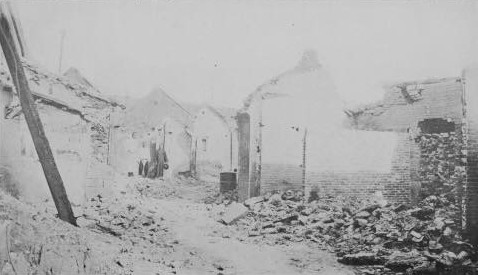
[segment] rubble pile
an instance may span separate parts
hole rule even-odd
[[[232,190],[220,193],[222,192],[216,192],[209,196],[204,199],[204,203],[209,204],[222,204],[229,205],[230,203],[238,201],[238,195],[237,190]]]
[[[283,193],[270,194],[249,199],[243,204],[250,209],[248,215],[237,222],[237,226],[247,230],[249,237],[254,237],[278,244],[293,242],[311,241],[336,253],[341,263],[355,265],[379,266],[381,274],[387,272],[403,272],[412,268],[418,275],[421,270],[432,271],[457,265],[471,266],[475,258],[474,248],[463,240],[459,225],[455,223],[454,219],[458,209],[445,195],[427,197],[415,207],[404,205],[392,205],[378,198],[373,200],[358,200],[335,198],[321,198],[309,202],[305,201],[302,192],[287,191]]]
[[[177,191],[174,187],[169,184],[164,184],[160,181],[155,181],[147,179],[145,179],[138,182],[134,185],[134,187],[139,194],[146,197],[150,197],[160,199],[162,198],[173,197],[177,195]]]
[[[54,218],[55,208],[45,203],[40,203],[33,206],[22,202],[0,191],[0,274],[11,275],[24,274],[124,274],[128,271],[117,264],[115,260],[119,253],[113,238],[104,238],[100,235],[95,234],[86,229],[73,226],[69,224]]]
[[[133,203],[126,203],[115,200],[107,200],[99,196],[91,199],[90,203],[84,212],[83,217],[92,222],[87,226],[94,230],[110,234],[121,239],[126,239],[138,242],[145,241],[155,244],[160,244],[164,238],[164,233],[168,230],[160,225],[154,211],[152,210],[145,211],[140,209],[140,206]]]
[[[422,198],[432,195],[447,194],[459,196],[457,188],[464,181],[466,174],[465,165],[466,167],[466,152],[463,147],[463,143],[455,132],[431,134],[421,134],[415,138],[420,148],[420,163],[419,176],[422,188],[421,192]],[[450,195],[449,199],[453,199]]]

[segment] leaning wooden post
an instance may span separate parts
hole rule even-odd
[[[60,219],[73,225],[77,226],[75,218],[61,177],[57,167],[48,141],[46,136],[31,92],[28,83],[18,51],[15,45],[11,31],[11,27],[8,23],[8,12],[0,7],[0,41],[9,70],[18,95],[24,116],[33,140],[34,145],[41,164]]]

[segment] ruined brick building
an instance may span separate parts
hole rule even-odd
[[[404,82],[389,85],[382,100],[373,104],[344,110],[334,90],[334,86],[324,69],[314,58],[314,54],[306,53],[298,66],[262,85],[247,98],[238,118],[239,140],[239,168],[238,179],[241,199],[272,191],[289,189],[302,190],[307,193],[314,191],[322,195],[338,195],[366,197],[379,193],[391,202],[415,203],[425,196],[433,194],[445,194],[451,196],[463,214],[456,218],[473,233],[478,230],[478,187],[476,170],[477,162],[477,111],[478,69],[466,69],[460,77]]]
[[[102,95],[94,86],[86,86],[70,76],[61,76],[50,73],[36,66],[25,63],[24,68],[48,139],[64,182],[67,193],[73,203],[82,203],[87,197],[106,191],[111,175],[108,165],[110,138],[110,125],[109,120],[111,113],[117,112],[121,108],[118,104]],[[0,149],[1,185],[9,191],[23,197],[28,201],[34,201],[43,200],[51,197],[27,126],[23,116],[20,104],[5,63],[2,60],[0,86],[0,107],[2,111],[0,118],[0,135],[1,145]]]
[[[386,88],[386,92],[383,99],[379,102],[351,110],[346,111],[350,118],[350,122],[356,129],[383,131],[410,132],[415,130],[418,127],[425,131],[440,131],[440,129],[457,131],[461,131],[461,127],[464,121],[463,86],[461,77],[454,78],[432,79],[423,81],[405,82],[393,84]]]
[[[409,179],[409,162],[400,161],[409,154],[407,143],[409,138],[406,133],[367,131],[343,127],[345,116],[340,98],[336,92],[334,84],[324,67],[317,61],[315,53],[308,51],[296,67],[263,84],[246,99],[242,113],[238,116],[239,138],[239,185],[243,188],[242,193],[243,197],[252,196],[272,191],[292,189],[323,194],[366,197],[379,193],[392,201],[403,202],[408,201]]]
[[[478,207],[477,158],[477,135],[478,125],[476,120],[478,103],[478,69],[469,68],[464,71],[461,77],[457,77],[396,83],[387,87],[384,98],[379,102],[351,110],[346,110],[349,120],[350,126],[356,129],[390,132],[405,133],[409,136],[408,142],[405,146],[409,148],[410,155],[402,160],[411,162],[409,172],[410,176],[409,193],[412,201],[430,194],[438,194],[449,191],[455,197],[457,206],[462,210],[463,224],[470,232],[477,232],[478,226]]]
[[[411,201],[416,201],[419,197],[422,188],[420,174],[425,167],[421,152],[420,143],[417,139],[429,135],[446,133],[455,136],[462,142],[465,122],[464,111],[464,98],[462,78],[454,78],[432,79],[421,81],[403,82],[390,85],[386,88],[386,93],[381,101],[354,109],[345,111],[349,118],[349,123],[352,128],[371,131],[381,131],[403,133],[408,135],[408,141],[406,145],[410,154],[400,161],[404,162],[409,161],[411,165],[409,170],[410,178],[409,188]],[[447,171],[442,177],[452,177],[451,173]],[[461,159],[461,151],[452,156]],[[442,161],[448,160],[444,157]],[[450,143],[450,139],[445,142]]]

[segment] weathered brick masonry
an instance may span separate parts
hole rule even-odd
[[[326,85],[326,77],[319,67],[308,70],[294,70],[283,75],[260,87],[246,101],[244,110],[250,115],[250,136],[248,149],[249,163],[248,170],[240,169],[238,178],[246,178],[250,195],[288,189],[303,190],[307,193],[314,190],[333,195],[341,194],[365,197],[380,191],[385,197],[398,202],[408,202],[410,198],[411,171],[410,164],[411,149],[408,145],[409,133],[385,133],[344,129],[342,124],[345,117],[340,100],[330,85]],[[377,150],[376,142],[380,143],[386,150]],[[406,141],[395,142],[397,138]],[[304,141],[307,128],[309,133]],[[396,162],[394,158],[401,158]]]
[[[404,133],[408,132],[412,139],[419,136],[423,133],[433,134],[444,133],[451,133],[459,139],[459,143],[463,143],[466,138],[462,130],[465,125],[465,117],[464,113],[465,107],[463,95],[464,88],[462,78],[446,78],[415,82],[406,82],[393,85],[389,87],[382,101],[348,113],[353,127],[357,129],[380,131],[391,131]],[[403,180],[400,186],[404,188],[408,185],[410,189],[413,202],[425,191],[423,187],[427,188],[426,192],[430,192],[427,177],[435,177],[436,173],[429,171],[424,171],[422,165],[428,165],[422,161],[429,160],[429,156],[426,150],[420,150],[418,141],[404,140],[401,146],[405,152],[409,146],[409,161],[410,165],[408,171],[402,169],[403,175],[409,172],[409,185]],[[463,188],[461,188],[461,182],[457,182],[456,194],[457,198],[463,197]],[[444,159],[442,161],[452,161],[460,155],[450,154],[450,160]],[[452,146],[452,144],[444,144],[438,150]],[[447,181],[448,174],[443,176],[441,181]],[[431,175],[423,175],[427,172]],[[405,161],[405,157],[401,161]]]
[[[302,181],[302,177],[303,169],[299,165],[272,163],[264,163],[262,166],[261,189],[261,193],[272,192],[270,191],[302,190],[304,186]]]
[[[311,191],[315,191],[319,194],[338,195],[358,197],[363,197],[372,195],[376,192],[379,191],[383,192],[385,190],[384,186],[389,185],[391,181],[391,177],[390,173],[380,173],[371,171],[349,172],[345,171],[315,172],[311,171],[308,175],[307,180],[311,182]]]
[[[455,132],[460,133],[463,120],[463,86],[460,78],[448,78],[436,80],[401,83],[391,86],[387,91],[383,100],[377,104],[358,110],[351,116],[353,128],[361,130],[398,133],[399,137],[391,159],[391,168],[387,171],[379,171],[372,169],[349,169],[341,170],[338,166],[328,170],[321,167],[304,167],[302,156],[303,147],[299,140],[291,134],[286,142],[297,145],[288,151],[291,156],[282,162],[271,162],[261,145],[267,146],[270,142],[265,142],[263,132],[268,130],[272,122],[263,122],[260,115],[251,115],[251,138],[252,142],[251,151],[251,170],[253,182],[260,180],[260,193],[278,190],[307,188],[326,194],[336,194],[360,196],[368,196],[379,191],[388,199],[395,202],[405,202],[416,201],[420,193],[419,173],[420,153],[418,145],[413,139],[421,129],[433,129],[436,125],[435,119],[440,119],[452,126]],[[324,154],[324,148],[319,147],[306,149],[307,158],[314,159],[316,155]],[[358,154],[345,152],[342,158],[366,158]],[[250,108],[251,114],[262,113],[259,103],[256,108]],[[320,139],[320,136],[310,136],[309,140]],[[321,135],[334,135],[323,131]]]
[[[305,149],[306,159],[312,163],[309,167],[298,164],[282,163],[263,163],[261,175],[261,193],[282,190],[299,190],[314,191],[322,195],[338,195],[358,197],[369,197],[380,191],[386,199],[393,202],[404,203],[410,202],[412,194],[411,189],[413,171],[411,154],[417,154],[417,149],[415,144],[408,133],[396,134],[397,139],[392,152],[383,154],[375,159],[370,158],[375,154],[364,155],[357,151],[348,151],[346,155],[339,152],[332,153],[325,150],[317,150],[314,146]],[[329,157],[332,162],[339,158],[343,159],[342,163],[326,163]],[[388,161],[389,169],[377,168],[383,165],[383,161]],[[387,138],[391,135],[386,136],[380,133],[376,133],[376,138]],[[375,134],[370,132],[364,137],[358,133],[357,137],[366,138]],[[369,150],[375,149],[370,144],[361,144]],[[367,160],[368,165],[356,165]],[[350,134],[346,131],[341,133],[345,135]]]
[[[459,77],[397,83],[388,87],[383,100],[377,103],[345,112],[349,117],[350,127],[356,131],[345,129],[335,119],[344,115],[341,104],[327,76],[320,65],[305,66],[301,63],[298,67],[283,74],[259,87],[246,101],[244,111],[250,115],[250,135],[248,183],[253,190],[257,190],[261,193],[277,190],[292,189],[301,189],[307,192],[314,190],[326,194],[336,194],[360,196],[369,196],[379,191],[390,201],[401,202],[414,202],[418,200],[422,191],[420,167],[423,153],[415,139],[422,132],[434,133],[453,132],[461,139],[464,125],[463,83]],[[309,131],[315,127],[315,133],[308,136],[305,144],[301,141],[307,127]],[[381,143],[382,148],[377,148],[373,142]],[[380,132],[390,134],[381,136]]]
[[[338,169],[334,170],[324,171],[318,167],[311,167],[306,170],[306,183],[311,191],[316,191],[320,194],[349,196],[356,197],[369,197],[380,191],[388,201],[400,203],[406,203],[410,201],[411,195],[411,161],[410,154],[412,154],[410,143],[412,143],[408,134],[398,134],[397,142],[390,159],[390,168],[386,171],[379,169],[372,170],[374,161],[368,160],[371,164],[369,169],[357,167],[354,169],[352,161],[348,170],[342,170]],[[357,162],[366,160],[367,156],[351,152],[349,155],[342,156],[345,158],[356,158]],[[377,166],[379,166],[382,159],[376,159]],[[319,154],[322,152],[308,152],[308,154]],[[373,148],[368,149],[373,150]]]
[[[478,68],[473,68],[464,71],[465,90],[465,98],[466,106],[465,111],[467,124],[465,129],[467,129],[467,137],[466,141],[467,151],[467,162],[468,166],[467,171],[467,183],[465,187],[466,196],[465,203],[466,222],[467,228],[473,243],[478,245],[478,164]]]
[[[391,201],[398,202],[409,202],[411,198],[411,181],[412,171],[411,167],[412,159],[411,157],[415,148],[411,146],[413,142],[408,135],[402,135],[398,141],[397,147],[395,149],[394,156],[392,160],[392,167],[390,172],[391,176],[391,180],[384,182],[384,196]]]

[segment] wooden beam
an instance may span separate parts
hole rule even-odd
[[[46,136],[27,80],[17,47],[12,34],[12,27],[8,19],[9,13],[0,5],[0,41],[9,69],[15,87],[18,95],[25,119],[32,137],[34,145],[42,167],[60,219],[76,226],[76,221],[61,177],[55,162],[48,140]]]

